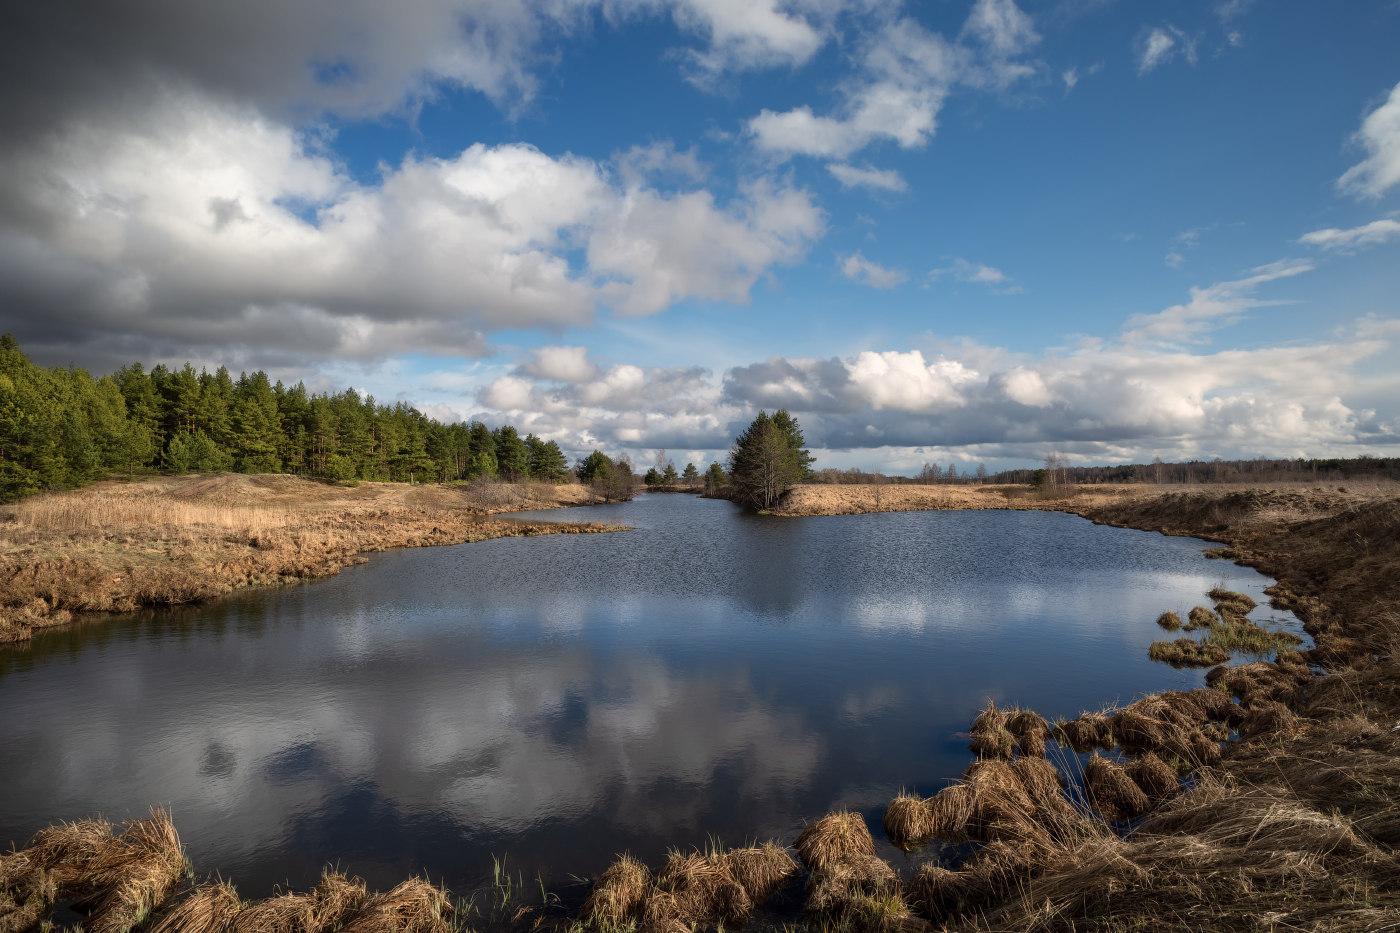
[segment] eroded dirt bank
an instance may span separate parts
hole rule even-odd
[[[141,606],[195,603],[252,585],[273,585],[337,574],[341,567],[364,561],[363,553],[395,548],[472,542],[501,537],[617,531],[623,526],[591,522],[526,522],[499,516],[512,511],[590,504],[600,501],[584,486],[523,485],[425,486],[367,482],[353,488],[333,486],[288,475],[223,475],[207,477],[163,477],[137,483],[104,482],[76,492],[36,497],[7,508],[0,529],[0,643],[23,644],[39,628],[71,622],[75,614],[133,610]]]

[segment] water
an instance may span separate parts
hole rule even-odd
[[[638,530],[606,535],[565,535],[383,553],[329,581],[244,594],[196,609],[155,613],[42,634],[28,651],[0,652],[0,844],[18,843],[52,821],[98,812],[117,820],[168,803],[198,870],[232,877],[244,896],[267,896],[275,883],[309,886],[329,860],[383,888],[423,869],[460,891],[481,884],[502,854],[529,879],[593,875],[626,849],[656,865],[667,847],[793,838],[805,822],[840,806],[865,812],[877,835],[882,808],[902,786],[933,794],[970,760],[962,733],[987,697],[1029,706],[1052,718],[1159,689],[1198,687],[1203,675],[1148,662],[1158,613],[1205,603],[1204,591],[1220,581],[1259,600],[1269,580],[1251,569],[1201,557],[1202,541],[1101,526],[1053,512],[922,512],[784,519],[745,514],[727,502],[651,494],[631,503],[528,515],[548,520],[623,519]],[[1296,620],[1265,609],[1253,613],[1300,632]]]

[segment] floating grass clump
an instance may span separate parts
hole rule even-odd
[[[1182,621],[1176,612],[1172,611],[1166,611],[1161,614],[1156,621],[1159,626],[1167,631],[1178,631],[1182,626]]]
[[[1256,608],[1257,604],[1252,598],[1245,594],[1228,590],[1218,585],[1205,594],[1215,602],[1221,613],[1246,614]]]
[[[1165,641],[1153,642],[1149,648],[1149,658],[1154,661],[1170,664],[1175,667],[1211,667],[1223,663],[1229,659],[1229,651],[1217,644],[1196,641],[1188,638],[1182,638],[1169,642]]]
[[[828,815],[810,826],[800,835],[795,845],[800,857],[811,873],[804,910],[812,924],[824,928],[834,927],[861,933],[892,933],[909,929],[910,923],[922,927],[904,900],[896,872],[874,854],[873,840],[859,815],[842,812]]]
[[[921,797],[901,792],[887,807],[882,818],[883,829],[892,844],[906,852],[934,836],[934,820],[926,801]]]
[[[1202,628],[1209,628],[1218,623],[1219,619],[1211,609],[1203,606],[1195,606],[1188,614],[1188,622],[1182,627],[1186,631],[1195,631]]]

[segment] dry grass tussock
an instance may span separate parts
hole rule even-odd
[[[528,522],[492,516],[482,500],[487,487],[513,489],[518,502],[509,508],[536,508],[587,501],[581,487],[536,485],[478,484],[461,487],[412,487],[401,484],[364,484],[352,490],[288,476],[226,476],[169,479],[133,484],[107,482],[73,493],[38,496],[5,508],[0,525],[0,643],[24,643],[38,628],[70,622],[74,613],[134,610],[140,606],[197,603],[246,586],[279,584],[337,574],[341,568],[365,560],[359,554],[390,548],[464,543],[500,537],[621,530],[617,524]]]
[[[754,909],[787,884],[797,872],[797,864],[785,849],[772,843],[726,850],[716,844],[706,851],[672,852],[664,866],[653,877],[645,865],[625,854],[594,881],[579,918],[587,926],[604,931],[640,929],[644,931],[688,931],[697,924],[745,925]]]
[[[97,818],[57,824],[40,831],[25,848],[0,859],[0,929],[20,931],[35,923],[59,899],[73,901],[76,908],[89,912],[83,928],[94,933],[125,933],[147,922],[153,911],[167,901],[190,871],[177,833],[166,811],[156,808],[149,819],[130,822],[115,836],[111,824]]]
[[[148,820],[132,821],[115,834],[112,825],[98,818],[57,824],[40,831],[25,848],[0,857],[0,932],[21,933],[37,925],[59,900],[71,901],[74,909],[86,913],[81,929],[95,933],[126,933],[144,926],[154,933],[451,933],[454,910],[447,891],[421,879],[411,878],[384,894],[367,894],[363,880],[327,870],[312,891],[282,895],[250,903],[243,902],[230,882],[194,883],[180,840],[167,812],[156,809]]]

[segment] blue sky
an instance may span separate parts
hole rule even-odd
[[[894,4],[843,0],[418,0],[385,7],[319,1],[154,7],[130,1],[99,9],[61,2],[7,28],[0,201],[0,317],[37,359],[107,369],[133,359],[247,368],[411,402],[438,418],[509,421],[583,453],[595,447],[647,461],[662,446],[679,459],[717,458],[757,408],[790,407],[825,465],[913,471],[924,461],[1021,465],[1060,449],[1080,463],[1223,456],[1395,455],[1400,449],[1400,272],[1400,3],[985,1]]]

